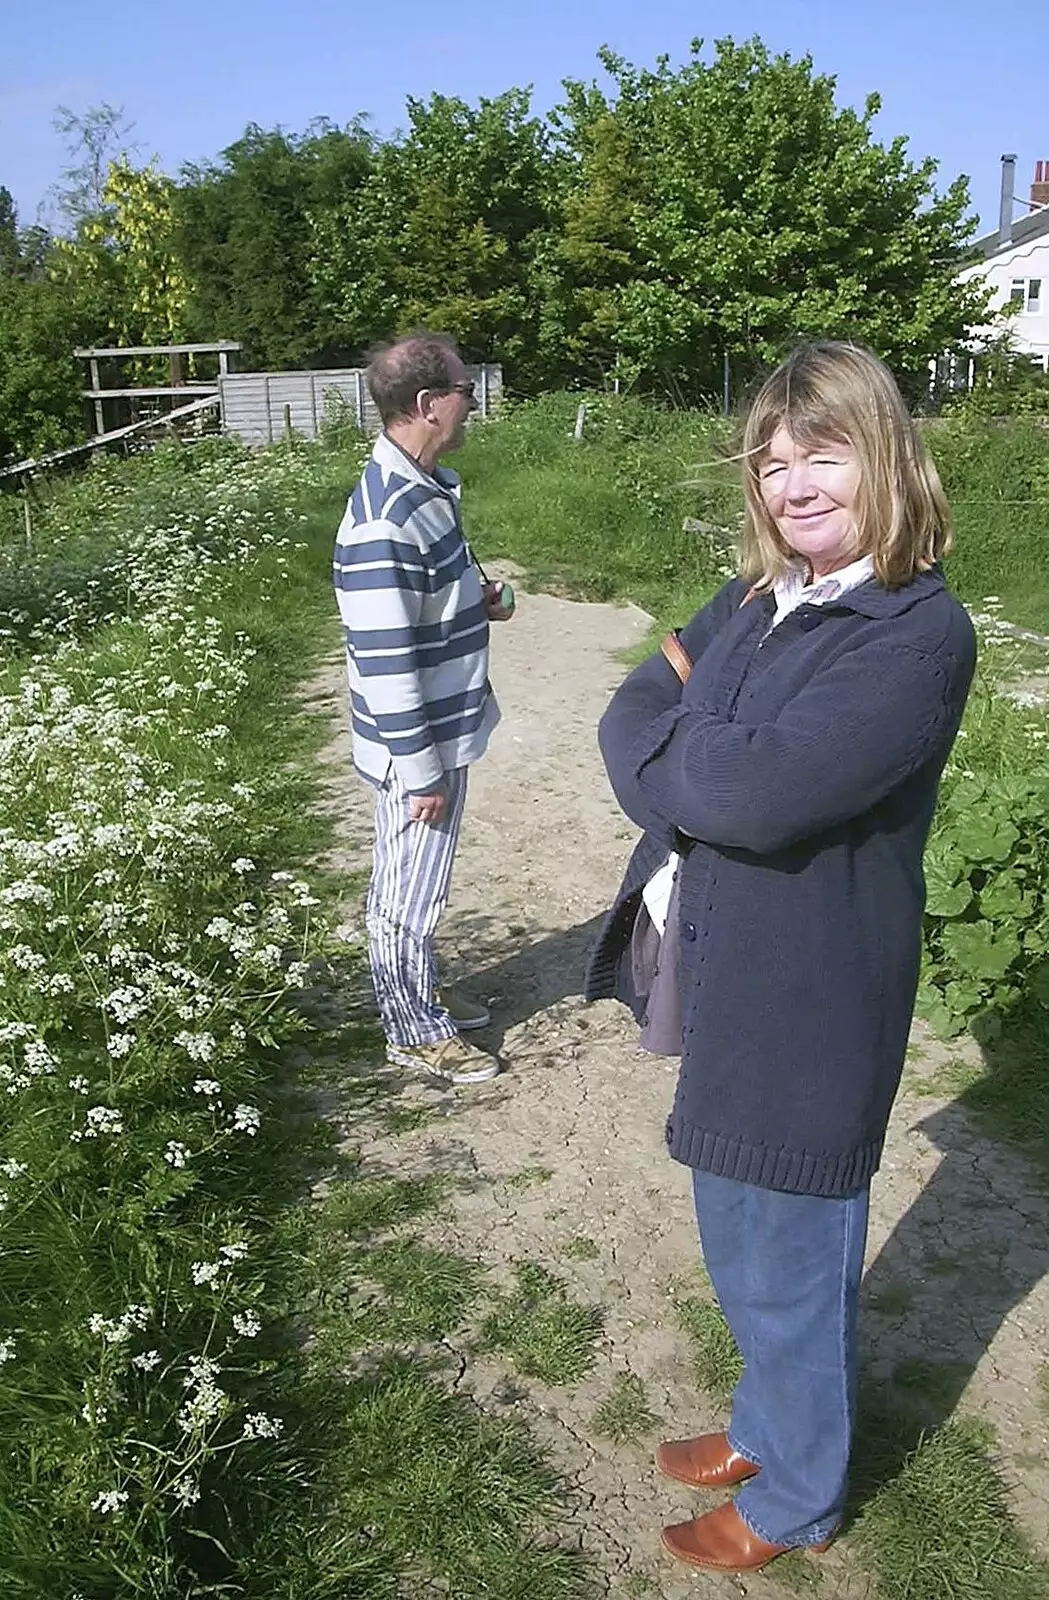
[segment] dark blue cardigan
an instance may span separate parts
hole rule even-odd
[[[680,632],[695,666],[685,690],[661,654],[636,669],[619,688],[599,725],[600,746],[615,793],[626,814],[644,830],[589,964],[587,998],[620,996],[639,1014],[642,1004],[630,989],[629,938],[642,886],[672,847],[687,835],[680,887],[680,937],[685,1031],[682,1067],[666,1135],[670,1155],[692,1167],[768,1188],[830,1197],[852,1193],[876,1171],[903,1063],[918,978],[924,889],[922,858],[941,774],[961,718],[975,663],[975,639],[968,616],[935,570],[894,591],[871,579],[822,608],[803,604],[770,633],[772,598],[743,601],[746,586],[734,579]]]

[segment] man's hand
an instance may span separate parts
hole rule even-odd
[[[447,809],[447,794],[443,789],[430,794],[410,796],[410,817],[413,822],[421,822],[431,825],[437,825],[444,819]]]
[[[497,581],[484,584],[484,600],[489,621],[506,621],[513,615],[515,608],[512,598],[509,607],[503,603],[503,584]]]

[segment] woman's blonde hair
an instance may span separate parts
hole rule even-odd
[[[854,557],[871,553],[877,578],[888,587],[899,587],[940,559],[953,543],[950,512],[937,474],[889,369],[869,350],[846,342],[819,341],[801,345],[768,377],[751,406],[744,428],[742,468],[746,509],[741,538],[740,575],[763,588],[771,585],[795,557],[764,504],[759,475],[770,442],[780,425],[805,449],[831,442],[845,443],[857,454],[860,470]]]

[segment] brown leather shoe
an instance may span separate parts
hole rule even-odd
[[[655,1457],[657,1467],[666,1476],[689,1485],[699,1487],[728,1488],[758,1474],[760,1467],[735,1450],[723,1432],[679,1441],[665,1441],[658,1446]]]
[[[663,1528],[661,1538],[663,1547],[676,1558],[695,1567],[734,1572],[757,1570],[794,1547],[770,1543],[753,1533],[729,1501],[707,1514],[693,1521]],[[832,1544],[832,1539],[802,1548],[822,1553]]]

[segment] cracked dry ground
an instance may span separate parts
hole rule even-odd
[[[512,624],[493,629],[493,678],[504,714],[487,758],[474,768],[451,902],[440,932],[443,974],[492,1004],[494,1023],[486,1042],[499,1048],[508,1069],[495,1083],[452,1092],[400,1077],[391,1085],[405,1101],[432,1109],[423,1126],[395,1137],[354,1121],[351,1133],[373,1174],[450,1173],[453,1201],[428,1227],[430,1241],[480,1258],[496,1283],[509,1282],[511,1262],[533,1258],[565,1278],[574,1299],[602,1306],[605,1321],[595,1363],[581,1383],[549,1387],[467,1349],[457,1379],[486,1406],[523,1412],[565,1475],[571,1491],[567,1537],[578,1539],[613,1596],[782,1596],[798,1588],[798,1575],[768,1571],[745,1578],[693,1573],[661,1555],[659,1527],[713,1506],[717,1499],[664,1481],[651,1464],[656,1440],[720,1426],[724,1416],[692,1379],[687,1339],[674,1314],[674,1294],[697,1292],[698,1255],[687,1171],[667,1158],[661,1136],[677,1064],[639,1052],[632,1020],[612,1002],[586,1008],[579,997],[585,956],[636,835],[615,806],[596,750],[595,723],[624,670],[619,653],[644,638],[650,621],[642,611],[524,594]],[[873,1199],[862,1327],[864,1373],[934,1424],[952,1414],[978,1414],[994,1426],[1013,1513],[1040,1550],[1049,1549],[1049,1419],[1039,1403],[1038,1369],[1049,1347],[1049,1203],[1043,1183],[1016,1152],[980,1137],[951,1100],[928,1093],[941,1067],[960,1055],[917,1026]],[[330,710],[337,733],[326,754],[328,784],[342,844],[334,863],[357,872],[368,863],[371,801],[350,767],[342,664],[334,662],[314,685],[314,704]],[[639,1443],[615,1445],[597,1436],[591,1421],[617,1375],[638,1376],[658,1423]],[[855,1598],[870,1592],[846,1538],[820,1560],[822,1593]],[[565,1257],[564,1246],[582,1235],[598,1246],[593,1260]],[[355,901],[345,919],[360,930],[361,908]],[[930,1385],[919,1362],[942,1363]]]

